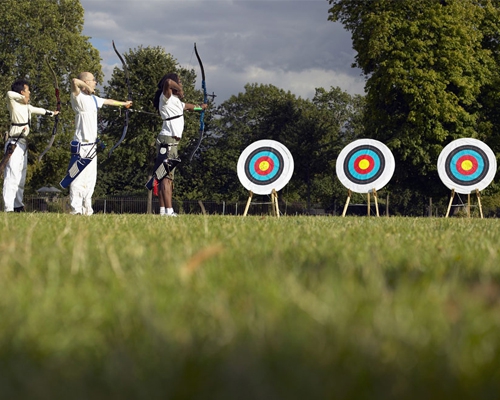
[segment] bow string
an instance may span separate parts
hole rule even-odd
[[[112,45],[115,52],[120,60],[122,64],[125,76],[128,93],[127,99],[128,101],[132,100],[132,89],[131,91],[129,72],[125,61],[122,56],[118,51],[115,45],[114,41],[112,41]],[[128,107],[125,111],[124,127],[123,128],[122,134],[118,142],[113,146],[109,152],[108,157],[110,157],[112,153],[122,142],[124,140],[127,133],[129,122],[129,111]]]
[[[55,93],[57,103],[56,104],[56,111],[60,111],[61,107],[60,92],[58,84],[57,76],[50,64],[47,57],[45,57],[46,63],[50,71],[53,76]],[[59,121],[59,113],[54,118],[54,124],[52,130],[52,134],[48,144],[44,151],[40,154],[38,158],[38,162],[40,162],[45,154],[49,151],[52,146],[55,139],[56,134]]]
[[[195,54],[199,63],[202,77],[202,84],[201,82],[203,93],[203,103],[207,105],[208,98],[206,86],[205,75],[203,64],[200,57],[195,42],[194,47]],[[199,138],[197,144],[190,156],[189,161],[191,161],[194,155],[199,148],[203,139],[205,126],[204,121],[205,110],[200,111],[200,117]]]

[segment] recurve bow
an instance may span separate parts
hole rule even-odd
[[[119,58],[122,64],[124,72],[128,91],[128,95],[127,100],[132,100],[132,89],[131,91],[129,72],[125,61],[122,56],[118,51],[115,45],[114,41],[112,41],[112,45],[114,50]],[[109,152],[108,157],[110,157],[113,152],[122,142],[124,140],[127,133],[129,122],[129,116],[130,110],[126,108],[125,113],[124,127],[123,128],[122,135],[117,143],[113,146]]]
[[[204,68],[195,43],[194,45],[194,49],[197,59],[199,63],[202,77],[202,84],[201,82],[203,93],[203,103],[207,105],[208,98],[207,91],[206,87],[205,74]],[[200,117],[199,138],[195,148],[190,155],[189,160],[190,162],[194,155],[199,148],[203,139],[205,126],[204,121],[205,110],[200,111]]]
[[[60,94],[57,77],[55,72],[51,66],[49,62],[47,57],[45,57],[45,60],[49,69],[53,75],[54,83],[55,94],[57,103],[56,104],[56,111],[61,111],[61,105]],[[59,121],[59,113],[54,118],[54,123],[51,137],[47,146],[41,154],[39,155],[38,160],[40,162],[45,154],[49,151],[52,146],[55,139],[56,134]]]

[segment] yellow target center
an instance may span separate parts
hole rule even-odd
[[[268,170],[270,166],[269,162],[265,161],[263,161],[259,164],[259,168],[261,171],[265,171]]]
[[[473,164],[470,160],[466,160],[461,163],[461,166],[464,171],[468,171],[472,169],[473,168]]]
[[[370,164],[371,163],[367,160],[365,159],[361,159],[359,163],[359,167],[361,170],[365,170],[369,168]]]

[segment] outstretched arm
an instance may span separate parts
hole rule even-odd
[[[189,111],[201,111],[206,109],[207,108],[207,104],[200,104],[196,105],[194,104],[186,103],[184,106],[184,110]]]
[[[123,106],[127,108],[129,108],[132,106],[132,102],[131,100],[127,101],[119,101],[112,99],[104,99],[104,100],[103,104],[106,105],[118,106],[119,107]]]
[[[51,111],[44,108],[37,107],[30,105],[28,105],[29,113],[32,114],[50,116],[54,116],[59,114],[59,111]]]

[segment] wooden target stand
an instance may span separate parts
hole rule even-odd
[[[376,216],[378,217],[380,216],[379,212],[378,201],[378,197],[375,188],[371,191],[373,192],[374,202],[376,210]],[[350,201],[352,192],[349,188],[348,192],[348,196],[343,210],[342,217],[345,217]],[[367,215],[370,216],[371,212],[370,206],[371,208],[370,192],[367,192]]]
[[[280,214],[278,203],[278,195],[275,189],[272,189],[271,195],[271,199],[272,209],[273,215],[279,218]],[[249,191],[249,197],[247,201],[243,216],[246,216],[247,214],[252,201],[253,193],[252,191]]]
[[[477,188],[475,191],[478,202],[479,209],[480,213],[480,218],[482,219],[484,218],[482,208],[480,192]],[[447,218],[449,215],[452,204],[453,198],[454,200],[455,191],[456,190],[452,189],[449,203],[445,217]],[[467,214],[467,215],[470,219],[471,215],[471,211],[470,209],[471,201],[471,193],[468,193]]]

